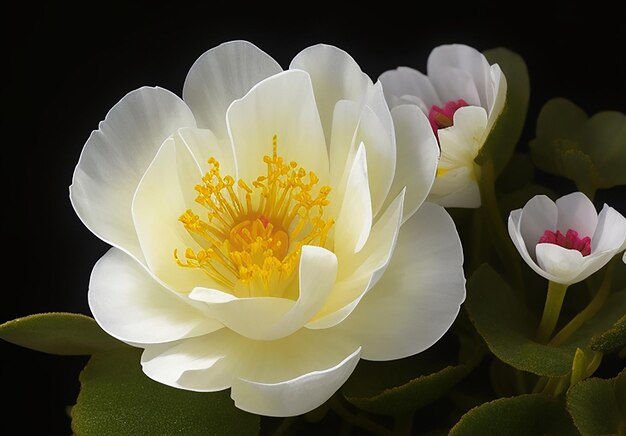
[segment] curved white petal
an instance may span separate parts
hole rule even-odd
[[[362,298],[378,281],[384,272],[391,259],[397,239],[403,214],[404,192],[403,190],[389,206],[375,224],[363,249],[358,253],[339,258],[339,269],[336,283],[322,308],[306,327],[312,329],[324,329],[334,326],[346,318],[359,303]]]
[[[183,98],[192,110],[200,127],[212,130],[220,140],[228,140],[226,124],[226,113],[228,108],[233,101],[242,97],[256,84],[266,78],[282,71],[280,65],[266,53],[247,41],[230,41],[209,50],[199,57],[191,68],[186,78],[183,89]]]
[[[520,233],[525,243],[528,252],[534,260],[535,258],[535,248],[546,229],[555,232],[558,220],[558,210],[556,204],[548,197],[544,195],[537,195],[526,203],[521,212],[519,228]]]
[[[416,106],[402,105],[391,110],[396,133],[397,155],[395,176],[387,198],[387,203],[391,202],[401,190],[406,189],[403,217],[403,222],[413,215],[426,198],[434,182],[439,154],[439,147],[431,127],[426,117]]]
[[[410,67],[398,67],[397,69],[385,71],[379,78],[383,85],[388,104],[392,109],[396,106],[390,98],[390,96],[402,97],[406,95],[418,97],[424,104],[423,110],[427,113],[433,105],[442,106],[442,102],[428,77],[422,73]]]
[[[301,255],[299,277],[299,295],[297,301],[283,298],[260,297],[254,298],[232,298],[228,295],[213,289],[197,288],[190,294],[190,298],[207,304],[208,313],[235,332],[247,338],[259,340],[273,340],[285,337],[295,332],[313,317],[322,307],[334,285],[337,269],[337,259],[333,253],[321,247],[309,246],[303,246]]]
[[[477,208],[481,206],[481,199],[479,186],[472,171],[466,167],[463,167],[448,171],[443,175],[436,178],[429,196],[428,200],[444,207]]]
[[[187,209],[196,207],[194,186],[201,181],[202,174],[195,160],[179,134],[177,133],[165,141],[138,186],[132,205],[133,218],[139,241],[148,267],[161,281],[174,290],[187,293],[197,286],[215,287],[217,283],[200,269],[180,267],[174,258],[174,250],[178,250],[182,257],[187,247],[196,251],[202,247],[178,219]],[[199,211],[204,210],[198,206]]]
[[[455,101],[462,99],[470,105],[482,107],[480,96],[473,78],[467,71],[457,68],[446,68],[436,75],[429,73],[429,76],[443,102]]]
[[[166,342],[205,334],[220,329],[223,325],[208,317],[183,296],[178,295],[158,284],[135,260],[116,248],[112,248],[96,263],[91,276],[88,295],[90,309],[99,325],[108,333],[121,340],[135,344],[148,344]]]
[[[267,173],[267,167],[262,158],[267,155],[272,156],[273,150],[273,136],[277,136],[278,155],[282,156],[286,162],[295,161],[307,170],[315,172],[322,184],[328,183],[328,156],[323,132],[309,75],[304,71],[291,70],[273,76],[261,82],[254,87],[242,98],[233,102],[227,112],[227,121],[235,152],[240,178],[250,183],[258,177]]]
[[[588,199],[586,195],[580,192],[573,192],[556,200],[556,204],[558,211],[558,217],[556,229],[552,231],[559,230],[564,234],[570,229],[577,231],[580,238],[593,236],[598,222],[598,215],[592,202]]]
[[[182,128],[177,132],[179,137],[191,153],[202,173],[206,173],[210,168],[208,161],[212,157],[219,162],[220,168],[220,172],[223,176],[230,175],[237,180],[237,166],[234,157],[234,152],[229,141],[219,141],[213,132],[207,129],[187,128]]]
[[[487,132],[490,132],[496,121],[503,111],[506,101],[508,86],[506,78],[498,64],[491,65],[490,74],[490,82],[487,86],[487,105],[488,115]]]
[[[369,236],[372,225],[373,218],[371,200],[368,178],[367,160],[364,144],[360,144],[347,179],[342,205],[336,220],[335,229],[335,251],[339,257],[360,251]]]
[[[426,203],[402,226],[395,250],[389,266],[378,283],[363,299],[349,317],[335,328],[349,335],[363,347],[362,357],[369,360],[390,360],[406,357],[422,351],[434,344],[448,329],[458,314],[459,308],[465,297],[465,280],[463,270],[463,254],[460,240],[453,221],[444,209],[431,203]]]
[[[163,141],[177,129],[186,126],[195,126],[195,121],[191,111],[182,100],[172,93],[162,88],[143,87],[127,94],[109,111],[97,130],[92,132],[84,147],[74,173],[70,193],[70,198],[75,211],[86,226],[101,239],[127,252],[137,259],[143,261],[131,214],[131,203],[140,179],[156,154]]]
[[[371,85],[371,81],[367,75],[362,72],[359,66],[349,54],[336,47],[323,44],[318,44],[305,49],[295,56],[290,65],[289,69],[300,69],[305,71],[310,75],[317,105],[325,135],[326,143],[330,144],[331,131],[334,127],[332,121],[336,103],[341,100],[349,100],[360,102],[364,99],[367,88]]]
[[[263,383],[242,379],[234,379],[231,394],[236,406],[243,410],[265,416],[294,416],[306,413],[322,405],[345,383],[354,370],[360,358],[360,347],[343,360],[332,367],[310,372],[291,380],[275,383]]]
[[[569,285],[575,282],[575,278],[582,269],[583,263],[583,256],[579,251],[572,249],[567,249],[555,244],[549,243],[541,243],[536,246],[535,252],[536,252],[537,263],[541,269],[551,276],[550,280],[560,283]]]
[[[488,105],[487,89],[490,81],[490,66],[484,55],[475,49],[466,45],[458,44],[437,46],[430,54],[427,63],[428,75],[443,101],[455,100],[466,97],[458,92],[463,92],[467,83],[465,79],[457,81],[460,77],[457,73],[450,74],[450,70],[463,71],[471,81],[474,89],[470,91],[472,96],[475,91],[479,101],[471,101],[466,99],[467,103],[480,105],[487,109]]]
[[[360,349],[358,345],[330,330],[319,331],[301,330],[288,337],[273,341],[258,341],[246,339],[227,329],[197,338],[146,348],[142,357],[143,370],[150,377],[164,384],[193,391],[218,391],[232,386],[231,395],[238,408],[266,416],[289,416],[305,413],[324,403],[345,381],[353,371],[359,359]]]
[[[597,226],[592,236],[592,253],[600,252],[613,251],[614,254],[619,251],[626,240],[626,218],[614,209],[605,204],[598,217]]]

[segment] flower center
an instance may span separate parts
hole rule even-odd
[[[556,233],[550,230],[546,230],[537,243],[550,243],[558,245],[567,249],[573,249],[579,251],[584,256],[590,255],[591,249],[591,238],[589,237],[579,238],[578,232],[572,229],[569,229],[564,236],[558,229]]]
[[[445,128],[452,126],[454,114],[458,109],[469,105],[463,98],[455,101],[448,101],[443,108],[436,105],[432,106],[428,115],[431,126],[437,138],[438,138],[438,129]]]
[[[179,220],[203,247],[196,251],[186,248],[183,261],[178,254],[178,250],[174,251],[175,261],[182,267],[200,269],[238,297],[284,296],[293,281],[299,262],[302,245],[324,246],[330,229],[334,223],[333,218],[323,218],[324,208],[330,203],[327,198],[331,188],[326,185],[316,189],[319,180],[314,172],[308,172],[296,162],[286,162],[277,153],[277,136],[273,135],[273,156],[264,156],[263,161],[267,167],[267,174],[259,176],[249,184],[240,179],[236,183],[231,175],[221,176],[219,162],[212,157],[208,162],[212,167],[202,178],[202,182],[194,187],[198,194],[196,201],[208,210],[206,221],[190,209],[181,215]]]

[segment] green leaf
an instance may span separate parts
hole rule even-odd
[[[486,403],[467,412],[451,430],[448,436],[479,435],[505,435],[509,436],[548,435],[568,436],[578,434],[562,405],[552,397],[539,394],[529,394],[499,399]]]
[[[617,321],[610,329],[602,333],[592,337],[590,346],[592,350],[601,352],[604,354],[609,354],[622,348],[626,347],[626,315],[625,315]]]
[[[567,393],[567,408],[578,430],[584,435],[626,435],[626,368],[616,377],[608,380],[597,378],[591,378],[578,383],[571,387]]]
[[[472,371],[484,355],[484,345],[476,343],[475,339],[463,331],[459,336],[461,346],[458,354],[461,363],[445,365],[445,361],[450,352],[442,349],[445,345],[440,342],[427,351],[408,358],[385,362],[376,362],[361,360],[355,371],[342,388],[342,392],[347,400],[354,405],[366,411],[379,414],[394,416],[408,414],[440,398]]]
[[[76,405],[71,409],[72,429],[75,434],[83,436],[154,435],[257,435],[260,428],[260,417],[237,409],[229,396],[229,391],[206,393],[192,392],[174,388],[160,384],[150,379],[141,371],[140,363],[141,349],[127,349],[97,354],[92,357],[80,376],[81,388]]]
[[[479,164],[490,158],[493,162],[495,176],[499,175],[507,164],[520,137],[526,119],[530,90],[530,86],[527,68],[523,58],[516,53],[505,48],[496,48],[483,52],[490,64],[498,63],[507,80],[507,92],[504,110],[496,121],[476,160]]]
[[[536,136],[530,143],[531,155],[536,166],[543,171],[573,180],[582,191],[593,192],[597,189],[604,189],[626,184],[626,146],[626,115],[613,111],[600,112],[589,118],[582,109],[567,99],[555,98],[547,102],[541,110],[537,122]]]
[[[53,354],[66,355],[86,355],[106,350],[127,347],[129,346],[111,337],[100,328],[93,318],[81,314],[69,313],[43,313],[31,315],[6,322],[0,326],[0,339],[34,350]]]
[[[474,325],[496,357],[515,368],[543,376],[556,377],[565,376],[570,372],[576,348],[587,347],[592,337],[597,334],[605,331],[626,312],[626,290],[611,294],[606,303],[596,316],[586,322],[561,346],[550,346],[535,342],[534,338],[538,324],[538,316],[533,315],[525,306],[518,301],[514,292],[502,278],[487,264],[482,264],[467,282],[468,296],[465,306]]]

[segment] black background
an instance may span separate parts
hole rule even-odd
[[[521,147],[531,138],[539,108],[550,98],[564,95],[591,113],[606,109],[626,111],[626,28],[623,10],[580,11],[565,3],[546,3],[534,11],[521,4],[473,4],[459,8],[447,2],[412,3],[410,11],[390,2],[371,6],[347,7],[351,13],[338,16],[337,5],[295,3],[268,13],[267,5],[206,6],[196,8],[170,1],[166,6],[149,6],[102,4],[96,9],[43,6],[22,7],[4,16],[2,35],[2,69],[10,74],[2,81],[2,215],[3,283],[0,304],[0,322],[38,312],[63,311],[89,313],[85,295],[92,266],[108,248],[84,227],[70,206],[68,190],[74,168],[85,140],[111,107],[127,92],[144,85],[162,86],[180,95],[187,70],[201,53],[229,39],[247,39],[269,53],[284,67],[303,48],[322,41],[348,51],[373,79],[385,70],[406,64],[424,71],[428,52],[439,44],[461,42],[482,50],[503,45],[517,52],[527,61],[531,82],[531,96],[528,120]],[[28,350],[0,341],[0,381],[4,406],[0,407],[0,434],[68,435],[71,429],[63,408],[74,403],[79,388],[78,375],[87,358],[54,356]],[[625,215],[623,190],[597,193],[599,199],[610,202]]]

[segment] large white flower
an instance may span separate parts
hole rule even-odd
[[[605,204],[599,215],[593,204],[583,193],[575,192],[557,199],[556,203],[544,195],[535,196],[521,209],[513,210],[510,214],[508,222],[509,233],[514,244],[524,259],[533,270],[548,280],[569,286],[583,280],[601,268],[615,255],[619,252],[626,239],[626,220],[619,212]]]
[[[345,382],[360,358],[383,361],[409,356],[432,346],[450,327],[465,296],[461,245],[453,222],[442,207],[423,202],[434,180],[438,151],[429,126],[415,106],[407,105],[388,110],[380,83],[373,84],[349,55],[334,47],[318,44],[299,53],[285,72],[273,59],[250,43],[239,41],[221,45],[203,54],[192,67],[184,84],[183,99],[161,88],[142,88],[125,95],[86,142],[71,185],[71,200],[80,218],[97,236],[114,246],[95,266],[90,283],[89,304],[97,322],[112,336],[144,349],[142,364],[145,374],[161,383],[193,391],[216,391],[229,388],[237,407],[259,414],[278,416],[302,414],[322,404]]]
[[[407,103],[417,105],[427,117],[439,142],[441,153],[436,179],[428,199],[446,207],[480,207],[481,201],[478,183],[481,169],[473,162],[485,142],[496,120],[504,108],[507,89],[506,78],[497,64],[491,65],[480,52],[466,45],[455,44],[440,46],[434,49],[429,56],[427,64],[427,75],[408,67],[400,67],[395,70],[387,71],[380,76],[386,98],[391,108]]]

